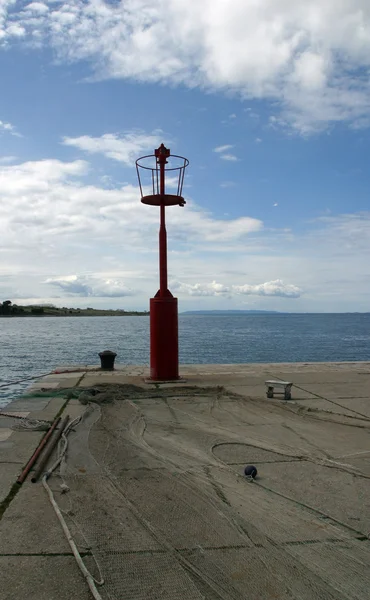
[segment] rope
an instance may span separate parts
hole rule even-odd
[[[24,378],[14,381],[3,384],[0,385],[0,388],[8,387],[25,381],[37,379],[45,377],[49,375],[58,374],[70,373],[79,372],[85,372],[88,368],[78,368],[74,369],[67,369],[59,370],[61,369],[56,369],[50,372],[42,374],[43,375],[36,375]],[[90,370],[92,371],[97,370],[101,370],[97,367],[96,369],[88,369]]]
[[[302,391],[309,393],[319,399],[324,400],[347,411],[348,411],[352,412],[363,420],[370,421],[370,420],[369,416],[361,412],[355,410],[349,407],[343,405],[337,402],[332,399],[327,398],[316,393],[306,389],[296,384],[293,384],[293,386]],[[353,418],[349,415],[344,415],[343,413],[343,416],[347,416]],[[328,411],[323,411],[326,412],[330,412]]]
[[[101,369],[99,367],[91,368],[84,367],[86,368],[80,367],[82,368],[66,369],[56,369],[50,374],[57,374],[72,373],[79,372],[94,371],[100,370]]]
[[[49,372],[41,375],[37,375],[20,379],[19,380],[10,382],[3,384],[0,385],[0,388],[8,387],[12,385],[15,385],[24,381],[26,381],[41,378],[45,377],[49,375],[51,375],[55,372]]]
[[[288,495],[268,487],[259,481],[259,480],[247,478],[245,476],[238,473],[226,462],[221,459],[214,454],[214,449],[218,446],[224,443],[216,443],[211,446],[210,451],[214,458],[239,480],[247,480],[248,483],[252,483],[272,493],[284,498],[297,505],[305,508],[321,516],[334,522],[344,528],[355,533],[356,534],[370,539],[370,532],[366,534],[363,532],[356,529],[320,510],[311,506]],[[263,447],[255,444],[244,444],[259,449],[264,449]],[[315,461],[309,457],[306,457],[302,459],[315,463]],[[324,462],[321,466],[328,466]],[[352,474],[358,475],[358,473],[353,473],[346,471]],[[280,454],[279,453],[272,450],[273,453]],[[331,468],[340,468],[335,466],[334,466]],[[318,462],[317,464],[322,464]]]
[[[19,430],[43,431],[47,431],[50,426],[50,422],[46,421],[41,421],[36,419],[28,418],[23,418],[17,423],[12,426],[12,429]]]
[[[61,448],[61,442],[58,449],[58,457],[56,461],[48,471],[44,475],[42,479],[42,483],[47,493],[54,510],[61,525],[64,533],[70,546],[77,563],[84,577],[95,600],[103,600],[95,585],[103,585],[104,581],[102,578],[98,581],[94,578],[85,565],[70,531],[61,511],[55,499],[52,491],[47,482],[49,478],[61,463],[65,456],[67,450],[68,444],[67,436],[71,429],[81,421],[82,417],[78,417],[67,425],[63,432],[61,441],[64,443],[63,448]],[[93,556],[96,563],[101,577],[100,568],[94,555]],[[68,491],[65,487],[61,486],[63,491]]]
[[[34,419],[4,412],[0,411],[0,417],[6,417],[18,420],[12,427],[13,430],[23,430],[21,429],[36,431],[45,431],[49,429],[51,422],[46,420],[42,420]]]

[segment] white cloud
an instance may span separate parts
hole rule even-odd
[[[135,281],[139,275],[131,273],[129,282],[117,275],[132,264],[132,271],[139,272],[147,285],[156,280],[158,237],[158,210],[141,204],[138,185],[112,183],[111,189],[83,181],[89,171],[89,164],[81,160],[66,162],[49,159],[12,165],[0,166],[0,185],[2,205],[2,217],[0,221],[0,246],[3,258],[0,268],[0,289],[3,275],[15,277],[13,297],[34,296],[49,297],[50,291],[39,281],[51,280],[64,293],[81,291],[96,296],[117,297],[126,289],[121,287],[122,281],[127,288],[136,289]],[[179,249],[180,256],[196,247],[205,248],[210,244],[221,245],[244,239],[263,228],[262,221],[245,216],[235,219],[218,219],[189,200],[185,209],[173,208],[167,211],[169,246],[170,251]],[[77,273],[90,273],[88,280],[77,276],[72,279],[60,278],[58,274],[66,271],[66,266],[72,264]],[[98,263],[103,273],[99,275],[95,272]],[[9,283],[4,291],[8,296]]]
[[[27,42],[39,46],[40,42],[51,45],[62,61],[90,60],[98,77],[130,79],[149,82],[176,83],[224,91],[232,91],[245,98],[265,99],[280,103],[277,120],[304,133],[325,127],[334,122],[346,121],[356,126],[367,124],[370,116],[370,101],[368,72],[370,65],[370,5],[368,0],[285,0],[262,0],[258,2],[213,0],[174,0],[170,2],[158,2],[154,0],[123,0],[109,3],[98,0],[87,2],[76,0],[49,3],[37,2],[17,4],[4,0],[0,6],[0,35],[8,44],[27,37]]]
[[[225,188],[229,188],[234,187],[236,186],[236,182],[232,181],[225,181],[220,183],[220,187]]]
[[[324,56],[310,51],[305,51],[298,56],[295,62],[294,70],[291,76],[292,81],[295,82],[304,89],[311,91],[322,89],[326,83],[327,70],[329,66],[327,60]]]
[[[88,181],[89,165],[84,161],[65,162],[48,159],[11,165],[0,165],[0,183],[2,210],[0,225],[0,297],[50,299],[53,290],[62,299],[78,292],[79,306],[84,304],[82,293],[86,293],[87,304],[117,307],[120,294],[136,290],[131,302],[132,307],[146,307],[148,298],[156,292],[158,285],[158,209],[141,205],[137,184],[111,182],[109,187]],[[175,279],[182,298],[182,310],[198,302],[204,307],[239,308],[247,297],[255,298],[259,308],[286,310],[287,297],[296,299],[289,303],[289,309],[299,311],[367,310],[370,286],[370,213],[335,215],[331,213],[304,225],[297,231],[271,229],[265,230],[262,221],[246,216],[234,220],[226,216],[219,218],[196,205],[192,198],[187,198],[187,206],[182,209],[174,207],[167,210],[168,258],[170,276]],[[66,273],[73,274],[73,279],[60,276]]]
[[[233,286],[234,291],[240,294],[247,295],[270,296],[276,296],[288,298],[299,298],[302,292],[302,291],[298,286],[290,284],[285,284],[281,279],[276,279],[276,280],[263,283],[262,284],[252,285],[247,284],[239,286]]]
[[[24,37],[26,35],[26,31],[25,28],[20,25],[16,23],[9,25],[6,30],[6,35],[11,37],[20,38]]]
[[[102,154],[107,157],[130,166],[134,165],[137,158],[144,153],[152,154],[155,148],[163,141],[159,132],[155,132],[148,135],[141,132],[128,132],[122,135],[114,134],[105,134],[99,137],[93,137],[85,135],[76,138],[66,137],[63,138],[63,144],[75,147],[90,154]]]
[[[41,2],[31,2],[29,5],[28,3],[26,8],[27,12],[35,12],[39,14],[44,14],[48,12],[49,10],[48,6]]]
[[[282,280],[278,279],[277,280],[253,285],[246,284],[242,285],[232,285],[228,286],[214,281],[210,283],[202,283],[190,284],[182,282],[176,280],[172,282],[172,289],[181,294],[187,294],[191,296],[234,296],[240,294],[245,295],[268,296],[287,298],[300,298],[302,291],[300,288],[291,284],[285,284]]]
[[[261,143],[262,141],[262,139],[258,137],[255,139],[256,144],[257,143]]]
[[[17,137],[21,137],[21,136],[16,130],[15,126],[8,122],[5,122],[0,120],[0,133],[3,132],[5,132]],[[1,41],[1,36],[0,39]]]
[[[58,277],[46,279],[45,283],[50,284],[59,288],[68,295],[72,295],[84,297],[117,298],[134,295],[135,292],[126,286],[121,280],[101,279],[95,277],[71,275],[71,276]]]
[[[198,243],[202,241],[207,243],[214,242],[220,243],[245,239],[248,235],[263,230],[263,224],[260,220],[248,217],[241,217],[234,219],[214,219],[211,214],[199,209],[190,202],[187,203],[187,210],[181,212],[173,210],[168,212],[167,220],[170,226],[175,228],[178,239]]]
[[[219,155],[222,160],[233,162],[239,161],[239,160],[235,155],[228,153],[226,154]]]
[[[171,289],[180,294],[187,294],[191,296],[223,296],[230,293],[230,288],[222,284],[218,283],[214,281],[210,283],[203,283],[189,284],[175,280],[171,282]]]
[[[3,164],[7,164],[15,162],[17,159],[17,157],[13,156],[3,156],[1,157],[0,158],[0,165]]]
[[[69,163],[64,163],[61,161],[52,159],[37,161],[31,161],[19,164],[0,168],[0,189],[3,196],[6,194],[14,198],[13,202],[22,202],[22,198],[18,195],[25,192],[29,193],[33,191],[44,194],[51,190],[51,185],[70,177],[75,177],[85,175],[88,170],[88,165],[85,161],[79,160]]]
[[[227,151],[228,150],[232,149],[235,146],[228,144],[224,145],[222,145],[215,148],[214,149],[213,151],[217,153],[223,153]]]
[[[0,167],[0,187],[4,203],[0,228],[3,233],[3,240],[9,237],[12,229],[23,226],[27,235],[42,234],[45,239],[56,234],[87,232],[101,235],[120,226],[125,226],[125,240],[130,244],[130,232],[139,239],[148,227],[155,236],[159,217],[155,209],[140,204],[139,187],[128,184],[112,189],[90,185],[84,185],[76,179],[85,176],[88,172],[88,163],[81,160],[66,162],[50,159],[44,160]],[[185,211],[175,208],[168,210],[167,219],[176,235],[187,243],[194,240],[213,241],[235,240],[261,229],[263,225],[260,220],[248,217],[241,217],[230,220],[215,219],[211,214],[199,208],[190,200]]]
[[[275,207],[279,206],[278,205],[278,203],[276,202],[272,205]]]
[[[4,131],[11,131],[13,130],[13,126],[9,123],[8,123],[1,121],[0,122],[0,129],[2,129]]]

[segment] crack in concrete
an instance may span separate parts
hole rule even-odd
[[[0,521],[1,521],[5,512],[21,488],[21,485],[15,482],[10,489],[9,493],[7,495],[4,499],[0,504]]]
[[[176,551],[180,553],[218,551],[231,550],[238,549],[251,550],[255,548],[264,548],[264,545],[260,543],[255,543],[251,545],[239,544],[235,544],[215,546],[202,546],[175,548]],[[300,540],[285,541],[278,544],[274,544],[278,547],[301,546],[320,544],[338,544],[343,543],[343,539],[337,538],[326,538],[328,539]],[[0,557],[74,557],[73,552],[24,552],[10,553],[0,552]],[[154,555],[165,554],[169,551],[166,549],[154,549],[132,550],[111,550],[107,551],[107,555]],[[79,552],[82,558],[94,556],[90,550],[85,552]]]
[[[18,553],[0,553],[0,558],[3,557],[74,557],[74,554],[71,552],[58,553],[46,552],[40,552],[36,553],[26,552],[24,553],[20,552]],[[80,552],[80,556],[83,558],[88,556],[92,556],[92,552]]]

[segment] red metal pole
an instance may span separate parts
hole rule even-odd
[[[159,243],[159,259],[160,281],[160,296],[163,297],[167,295],[168,284],[167,275],[167,238],[165,222],[165,206],[162,204],[160,207],[160,220]]]
[[[167,294],[168,285],[167,266],[167,237],[165,221],[165,206],[163,202],[160,207],[160,219],[159,242],[159,260],[160,282],[160,296],[164,298]],[[165,191],[165,164],[167,163],[166,156],[166,152],[161,152],[161,148],[157,159],[160,167],[160,195],[164,197]]]

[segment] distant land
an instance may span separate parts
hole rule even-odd
[[[121,309],[95,309],[91,307],[83,308],[58,307],[51,305],[18,305],[14,304],[9,300],[0,303],[0,317],[22,317],[72,317],[95,316],[145,316],[149,315],[149,311],[128,311]]]
[[[345,312],[341,313],[335,312],[331,313],[309,312],[300,312],[302,313],[294,312],[293,313],[287,312],[278,311],[256,310],[197,310],[193,311],[186,311],[179,314],[186,315],[234,315],[257,314],[263,314],[288,315],[292,314],[311,315],[336,315],[341,314],[345,315],[354,314],[362,315],[366,314],[370,314],[368,311],[356,312]]]
[[[215,315],[219,315],[242,314],[283,314],[278,311],[256,310],[197,310],[195,311],[188,311],[180,313],[186,315],[208,315],[206,314]]]

